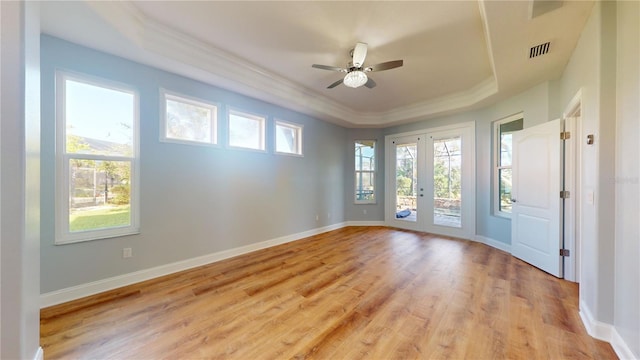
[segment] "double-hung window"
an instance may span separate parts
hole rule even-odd
[[[495,121],[493,125],[494,129],[494,159],[495,164],[494,179],[494,214],[499,216],[510,217],[512,206],[511,196],[512,182],[512,139],[514,131],[523,130],[523,118],[522,114],[517,114],[501,120]]]
[[[376,140],[356,140],[355,145],[355,204],[364,204],[375,203],[376,199],[375,194],[375,181],[376,161],[375,150]]]
[[[59,72],[56,77],[56,125],[57,129],[56,142],[56,245],[132,234],[139,232],[139,213],[138,198],[139,194],[138,127],[138,96],[136,91],[122,84]]]

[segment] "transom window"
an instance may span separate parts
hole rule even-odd
[[[229,146],[232,147],[258,150],[265,151],[265,129],[266,117],[239,111],[231,109],[229,112],[228,126],[229,136]]]
[[[138,193],[138,96],[136,92],[119,84],[62,73],[57,73],[57,112],[56,116],[57,136],[56,167],[57,174],[56,243],[60,244],[133,234],[138,232],[139,209],[137,199]]]
[[[161,136],[161,140],[172,142],[181,142],[207,144],[217,144],[217,111],[218,107],[216,105],[163,91],[162,96],[164,100],[164,113],[162,117]]]
[[[523,117],[521,113],[501,120],[494,122],[494,157],[495,161],[494,184],[494,213],[499,216],[510,217],[512,206],[511,196],[512,184],[512,137],[514,132],[523,129]]]
[[[375,203],[376,199],[375,194],[375,183],[376,161],[375,153],[376,141],[374,140],[357,140],[355,143],[355,203],[360,204]]]
[[[281,121],[275,121],[275,149],[276,153],[298,155],[302,155],[302,126],[296,125]]]

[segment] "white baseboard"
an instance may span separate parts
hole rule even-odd
[[[632,351],[613,325],[596,321],[587,305],[581,300],[579,306],[580,310],[579,313],[583,323],[589,335],[597,339],[610,343],[617,355],[622,360],[629,360],[638,359],[638,357],[634,355]]]
[[[43,348],[41,347],[39,347],[34,357],[34,360],[43,360],[44,358],[43,352]]]
[[[611,338],[611,332],[612,326],[608,324],[596,321],[592,314],[590,310],[583,301],[580,301],[579,306],[579,314],[586,329],[588,334],[594,338],[609,342]]]
[[[346,221],[346,226],[386,226],[385,222],[383,221],[348,221],[347,223]]]
[[[348,226],[346,222],[343,222],[327,226],[306,231],[240,247],[222,251],[151,268],[75,286],[43,294],[40,297],[40,307],[44,308],[125,286],[201,266],[240,255],[301,239]]]
[[[507,244],[497,240],[487,237],[479,235],[475,235],[475,241],[479,242],[506,252],[511,254],[511,248],[510,244]]]
[[[640,354],[637,356],[635,356],[627,344],[622,338],[618,332],[615,327],[613,327],[611,339],[610,343],[618,356],[620,360],[636,360],[640,359]]]

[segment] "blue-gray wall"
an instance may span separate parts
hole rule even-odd
[[[344,207],[345,147],[348,130],[286,109],[169,73],[44,35],[41,42],[42,86],[42,161],[41,293],[44,293],[254,243],[301,232],[345,221]],[[141,233],[136,235],[65,245],[54,245],[55,150],[55,69],[72,71],[127,84],[137,89],[140,95]],[[220,148],[159,142],[159,88],[223,104],[219,119]],[[227,149],[224,145],[226,141],[226,106],[267,115],[267,153]],[[304,125],[303,157],[277,155],[273,153],[273,118]],[[122,259],[123,247],[133,248],[133,258]]]

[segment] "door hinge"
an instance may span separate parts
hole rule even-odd
[[[560,249],[560,256],[565,257],[569,257],[570,255],[570,250],[566,249]]]
[[[567,131],[565,131],[560,133],[560,139],[562,140],[566,140],[570,139],[571,135],[571,133]]]
[[[560,191],[560,198],[562,199],[566,199],[570,198],[570,191]]]

